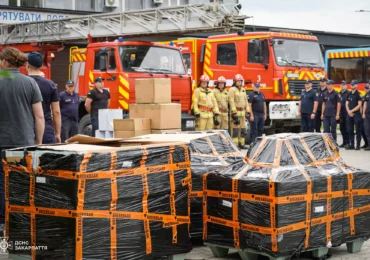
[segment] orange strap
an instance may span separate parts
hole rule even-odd
[[[210,108],[206,106],[200,105],[198,105],[198,107],[200,110],[209,111],[207,112],[212,112],[213,111],[213,107]]]
[[[147,216],[148,212],[148,204],[149,188],[148,184],[147,175],[143,173],[142,177],[143,193],[142,203],[144,216]],[[144,229],[146,241],[146,254],[151,254],[152,250],[151,235],[150,229],[150,225],[149,221],[147,217],[145,217],[144,222]],[[142,160],[140,162],[140,168],[144,168],[147,166],[145,165],[148,153],[146,149],[147,148],[142,148],[143,156],[142,155]]]
[[[111,242],[110,246],[111,256],[111,260],[117,260],[117,232],[116,219],[115,217],[111,215],[110,220],[110,225],[111,227],[110,232]],[[116,211],[117,201],[118,197],[117,184],[117,180],[115,175],[111,179],[111,194],[112,194],[110,210],[112,211]],[[111,161],[110,170],[113,171],[116,169],[117,160],[117,156],[116,152],[111,152]]]
[[[188,210],[187,215],[190,215],[191,209],[190,211],[191,202],[191,198],[190,191],[192,191],[192,175],[190,165],[187,169],[187,170],[188,175],[186,179],[191,181],[189,183],[188,181],[188,186],[189,190],[188,195]],[[181,146],[184,150],[185,154],[185,162],[189,162],[189,164],[191,160],[190,157],[190,151],[188,146],[186,145],[181,145],[180,148]],[[188,230],[190,233],[190,220],[188,226]]]
[[[75,172],[71,171],[60,170],[56,171],[49,171],[51,170],[44,171],[40,168],[38,168],[38,175],[52,176],[62,178],[79,180],[82,179],[111,179],[115,176],[116,177],[125,177],[138,175],[149,174],[160,172],[165,172],[173,170],[174,171],[189,168],[190,166],[190,161],[185,161],[187,162],[183,162],[171,165],[161,165],[144,167],[140,167],[132,169],[127,169],[112,171],[100,171],[89,173],[82,173],[76,174]]]
[[[174,171],[171,171],[169,172],[170,176],[170,204],[171,214],[172,216],[176,216],[176,212],[175,197],[176,187],[175,180]],[[177,225],[173,225],[172,228],[172,235],[173,233],[172,240],[173,244],[177,244]],[[173,164],[173,152],[175,151],[175,147],[171,145],[170,149],[170,153],[168,159],[168,164]]]
[[[243,107],[236,107],[236,110],[239,111],[244,111],[247,110]]]
[[[203,229],[203,240],[207,240],[208,238],[208,223],[207,225],[208,220],[209,216],[208,218],[207,203],[207,196],[203,196],[203,224],[204,222]],[[205,192],[207,192],[207,177],[209,173],[205,173],[207,174],[204,174],[202,179],[203,183],[202,185],[204,193]]]
[[[81,216],[77,218],[76,225],[76,250],[75,248],[76,259],[83,259],[83,246],[82,242],[83,238],[83,221]],[[77,208],[80,211],[84,209],[84,199],[86,180],[82,179],[78,180]],[[92,155],[91,153],[86,153],[81,163],[80,168],[80,172],[82,173],[86,173],[87,171],[87,166],[90,159]]]

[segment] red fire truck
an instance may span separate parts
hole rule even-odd
[[[81,101],[79,111],[80,120],[79,125],[79,133],[89,134],[91,130],[90,123],[90,118],[84,107],[84,101],[88,92],[92,87],[95,77],[102,76],[105,80],[105,87],[111,92],[111,103],[110,108],[120,108],[128,116],[129,104],[135,103],[135,78],[170,78],[172,87],[172,102],[182,103],[182,130],[194,130],[194,118],[191,114],[191,78],[187,75],[179,48],[149,42],[164,36],[196,32],[243,30],[246,16],[240,14],[240,4],[230,10],[219,3],[200,4],[177,7],[172,7],[120,13],[109,13],[76,17],[55,21],[47,21],[16,24],[8,24],[0,25],[0,43],[2,47],[9,46],[16,47],[26,52],[39,51],[44,55],[44,65],[42,69],[47,77],[51,79],[50,66],[50,59],[61,47],[64,43],[88,40],[87,47],[82,49],[72,48],[71,52],[70,79],[76,82]],[[124,41],[124,39],[131,39],[137,37],[148,41]],[[26,73],[23,67],[22,72]]]
[[[210,88],[214,87],[214,81],[220,76],[226,77],[228,88],[232,85],[234,75],[241,73],[245,80],[245,87],[248,92],[253,90],[252,83],[260,82],[268,104],[268,119],[265,126],[266,133],[285,132],[300,132],[300,120],[298,120],[298,101],[304,86],[305,79],[309,79],[313,81],[314,88],[319,86],[319,80],[325,76],[324,62],[318,40],[315,36],[299,33],[279,31],[280,32],[252,32],[246,33],[242,36],[235,34],[211,36],[206,39],[192,38],[179,39],[172,42],[161,42],[162,44],[179,46],[193,81],[193,88],[197,87],[200,74],[207,74],[210,78]]]

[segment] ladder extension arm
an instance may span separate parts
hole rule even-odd
[[[223,30],[227,33],[231,31],[239,31],[244,30],[245,21],[248,17],[241,14],[237,8],[232,8],[232,11],[227,10],[224,5],[217,3],[210,4],[201,4],[176,7],[154,9],[116,13],[108,13],[93,15],[88,15],[60,20],[53,20],[14,24],[8,24],[0,25],[0,44],[14,44],[38,42],[65,42],[79,40],[86,40],[89,36],[93,38],[125,36],[125,38],[132,37],[169,34],[177,34],[201,32],[218,31]]]

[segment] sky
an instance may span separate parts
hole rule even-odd
[[[370,35],[370,0],[238,0],[242,5],[242,13],[250,16],[254,16],[254,24],[275,27],[314,30],[333,32],[338,32],[358,34],[365,34]],[[247,25],[253,25],[253,18],[247,20]],[[357,10],[369,10],[363,13],[355,12]]]

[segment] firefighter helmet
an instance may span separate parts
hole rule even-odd
[[[207,75],[202,75],[200,78],[200,82],[203,81],[209,82],[210,79],[209,78]]]
[[[226,81],[225,77],[221,76],[217,79],[216,83],[226,83]]]
[[[234,77],[234,82],[237,81],[244,81],[244,79],[242,75],[240,74],[236,74]]]

